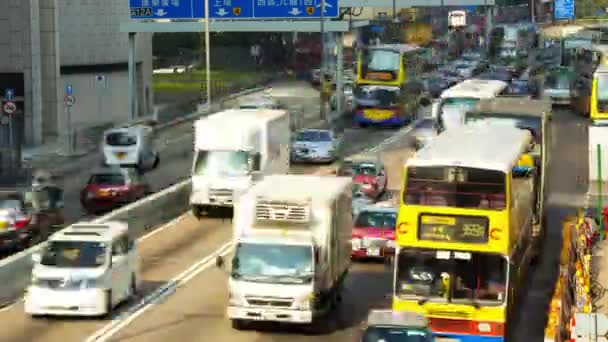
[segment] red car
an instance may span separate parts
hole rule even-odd
[[[83,207],[88,213],[96,215],[113,210],[126,204],[134,202],[150,194],[150,186],[141,174],[132,168],[108,168],[92,174],[85,188],[81,191],[80,200]]]
[[[372,198],[376,199],[386,191],[388,181],[384,166],[381,161],[373,157],[366,157],[368,158],[346,159],[343,164],[337,175],[344,176],[352,176],[355,184],[361,185],[361,192]]]
[[[397,215],[397,209],[390,207],[367,207],[362,209],[356,217],[352,232],[352,249],[351,258],[356,259],[371,258],[390,259],[394,256],[395,250],[395,230]]]

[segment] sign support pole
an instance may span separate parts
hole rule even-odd
[[[599,222],[600,228],[600,241],[603,241],[604,237],[604,223],[603,214],[602,191],[602,164],[601,160],[602,156],[600,143],[597,146],[597,158],[598,162],[597,166],[598,178],[598,212],[597,217]]]
[[[129,33],[129,39],[128,46],[129,44],[128,65],[128,96],[129,108],[130,120],[135,120],[136,116],[135,107],[136,95],[135,86],[135,75],[136,71],[135,62],[135,33]]]
[[[325,61],[326,57],[325,48],[325,26],[324,24],[325,0],[321,0],[320,27],[321,51],[320,71],[321,77],[320,76],[321,84],[321,95],[320,100],[321,104],[320,109],[321,119],[328,121],[325,105],[325,97],[330,95],[329,94],[325,94],[326,90],[326,65]]]
[[[337,33],[337,43],[336,80],[336,100],[337,104],[336,108],[338,118],[342,115],[344,111],[344,88],[343,84],[344,76],[343,78],[344,68],[344,58],[343,54],[344,50],[344,37],[342,33]]]
[[[66,108],[67,123],[68,139],[67,138],[68,147],[67,151],[68,155],[72,155],[74,152],[73,135],[73,131],[71,113],[71,106],[67,105]]]
[[[206,81],[206,95],[207,99],[206,100],[207,110],[211,110],[211,81],[210,58],[210,44],[209,21],[209,0],[204,0],[205,14],[205,59]]]

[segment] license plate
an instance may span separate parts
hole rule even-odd
[[[103,196],[109,196],[109,194],[110,194],[108,190],[99,190],[98,193],[98,195]]]
[[[378,248],[368,248],[366,252],[368,256],[380,256],[380,249]]]
[[[453,338],[439,337],[438,337],[434,339],[436,340],[434,341],[439,342],[461,342],[461,340],[459,339]]]
[[[377,121],[389,119],[393,116],[393,112],[388,110],[367,110],[364,112],[364,116],[369,119],[374,120],[379,120]]]
[[[126,153],[122,152],[118,152],[120,153],[115,153],[115,156],[119,159],[123,159],[126,155]]]

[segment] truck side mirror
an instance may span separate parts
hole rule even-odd
[[[225,264],[225,262],[222,256],[217,256],[216,259],[216,267],[222,269],[224,268]]]
[[[253,156],[253,160],[252,167],[253,171],[261,171],[261,154],[259,153],[255,153]]]

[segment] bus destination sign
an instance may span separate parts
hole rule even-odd
[[[489,227],[488,218],[483,217],[465,216],[455,216],[433,215],[423,214],[420,218],[418,233],[419,240],[436,241],[460,243],[487,243],[489,238]]]

